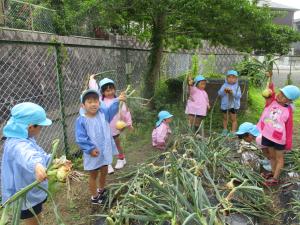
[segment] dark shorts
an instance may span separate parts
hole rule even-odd
[[[26,209],[28,210],[21,210],[21,219],[28,219],[34,217],[36,215],[38,215],[42,212],[43,206],[43,202],[44,204],[47,200],[47,197],[45,200],[38,204],[32,207],[33,212],[34,210],[35,215],[30,211],[32,210]]]
[[[97,168],[93,170],[85,170],[88,172],[98,171],[103,167],[104,167],[109,165],[104,165],[102,166]]]
[[[206,116],[199,115],[189,114],[187,115],[195,117],[197,118],[204,119]]]
[[[227,113],[227,111],[232,114],[237,114],[238,113],[238,109],[230,108],[231,109],[223,110],[221,108],[222,113]]]
[[[285,145],[282,145],[274,142],[268,139],[263,136],[262,135],[262,140],[261,144],[264,146],[270,147],[274,147],[275,150],[280,150],[280,151],[285,149]]]

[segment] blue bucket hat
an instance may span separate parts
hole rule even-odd
[[[100,79],[99,86],[101,90],[102,86],[104,86],[106,84],[110,84],[108,83],[114,84],[114,81],[108,78],[105,78],[101,80]]]
[[[83,103],[83,100],[86,95],[90,93],[94,93],[98,95],[99,97],[99,94],[97,90],[92,89],[88,89],[88,90],[83,91],[80,97],[80,102]]]
[[[288,99],[293,101],[299,98],[300,96],[300,92],[299,88],[293,85],[288,85],[280,89],[287,99],[288,97]]]
[[[156,127],[157,127],[161,124],[164,119],[167,119],[172,117],[174,116],[167,111],[160,111],[158,115],[159,120],[156,122]]]
[[[260,133],[256,126],[256,125],[253,124],[249,122],[245,122],[240,125],[238,131],[234,134],[239,135],[241,135],[246,133],[250,133],[252,135],[256,137],[259,136]]]
[[[3,136],[6,137],[24,138],[28,138],[28,129],[29,125],[33,125],[48,126],[52,124],[52,121],[46,117],[46,113],[44,109],[40,106],[34,103],[29,102],[25,102],[16,105],[12,108],[11,112],[11,116],[6,125],[4,126],[3,131]]]
[[[194,79],[194,83],[196,87],[197,85],[200,81],[206,80],[207,79],[203,76],[199,74],[200,75],[197,75]]]
[[[226,76],[233,75],[234,76],[238,76],[238,72],[235,70],[228,70]]]

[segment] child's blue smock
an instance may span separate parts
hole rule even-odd
[[[110,128],[109,123],[118,111],[119,99],[115,99],[108,109],[101,101],[101,107],[98,111],[95,117],[91,118],[85,116],[82,110],[79,116],[76,121],[75,133],[76,141],[80,148],[83,152],[83,160],[84,170],[94,170],[106,165],[112,164],[113,155],[117,155],[118,153],[114,140],[112,136]],[[90,154],[93,149],[97,149],[99,151],[99,155],[96,157],[92,157]]]
[[[223,110],[232,109],[230,108],[239,109],[240,107],[240,101],[242,94],[241,95],[241,90],[238,84],[238,81],[235,81],[237,82],[233,84],[229,84],[225,78],[225,82],[221,87],[218,92],[218,94],[221,98],[221,109]],[[232,95],[226,94],[224,90],[226,89],[224,88],[229,88],[233,91]]]
[[[46,153],[42,148],[37,145],[36,141],[32,138],[25,139],[17,138],[7,138],[4,144],[4,150],[2,158],[1,169],[1,180],[2,202],[3,203],[16,193],[36,180],[35,169],[36,164],[39,163],[43,165],[46,168],[49,162],[51,155]],[[22,206],[22,210],[28,209],[40,203],[46,199],[47,195],[42,189],[34,188],[27,193],[26,198]],[[47,189],[48,187],[48,181],[44,181],[39,185]]]

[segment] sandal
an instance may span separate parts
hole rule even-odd
[[[266,179],[269,179],[273,177],[273,174],[270,172],[265,172],[261,173],[261,175],[264,179],[268,180]]]
[[[266,185],[264,186],[271,187],[279,185],[279,180],[272,177],[272,178],[269,179],[262,184]]]

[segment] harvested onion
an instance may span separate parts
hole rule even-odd
[[[116,129],[120,130],[124,129],[127,125],[124,121],[120,120],[119,119],[116,123]]]
[[[268,88],[267,88],[262,92],[262,96],[266,98],[269,98],[271,96],[272,92],[272,90]]]

